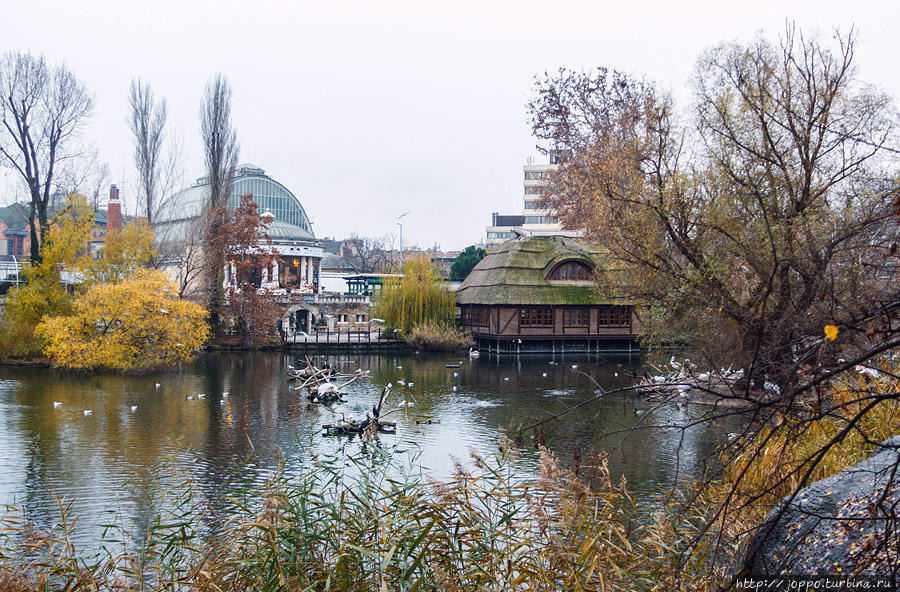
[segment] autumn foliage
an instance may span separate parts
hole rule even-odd
[[[140,269],[120,282],[94,285],[74,302],[72,314],[45,318],[37,327],[35,333],[45,343],[44,352],[58,365],[74,369],[92,369],[133,370],[150,369],[187,362],[208,337],[207,314],[199,305],[174,296],[178,289],[158,271]]]
[[[246,346],[262,345],[276,338],[276,321],[283,312],[275,300],[273,291],[277,286],[270,277],[268,282],[262,282],[264,272],[268,274],[280,261],[277,251],[272,246],[266,230],[271,221],[268,217],[260,214],[251,194],[242,195],[240,203],[233,211],[225,211],[221,217],[221,224],[211,247],[223,254],[225,263],[231,269],[230,280],[225,290],[226,305],[223,311],[224,317],[228,318],[239,331],[242,344]]]

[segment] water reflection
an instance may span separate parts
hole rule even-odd
[[[206,354],[184,372],[142,377],[68,375],[46,370],[2,368],[0,374],[0,501],[24,507],[26,517],[40,525],[58,520],[57,498],[72,499],[74,512],[82,517],[83,538],[97,537],[98,528],[114,515],[127,522],[136,541],[145,535],[149,516],[169,502],[161,494],[190,480],[216,515],[226,515],[231,507],[227,493],[263,482],[274,467],[276,447],[284,452],[289,472],[308,469],[310,456],[327,452],[359,456],[364,446],[358,438],[320,436],[321,426],[341,416],[359,417],[371,408],[384,385],[391,381],[395,391],[387,405],[390,420],[397,421],[397,434],[379,436],[381,444],[402,456],[417,457],[433,477],[449,476],[457,459],[465,462],[471,450],[490,455],[499,449],[503,428],[533,423],[571,409],[593,395],[599,386],[607,391],[632,384],[642,370],[636,357],[603,360],[571,359],[553,364],[546,358],[468,360],[444,356],[346,356],[330,358],[343,371],[370,370],[370,378],[350,385],[348,401],[330,410],[309,406],[286,379],[287,364],[298,364],[294,355],[280,353]],[[633,491],[646,492],[701,473],[728,427],[705,424],[688,430],[673,428],[701,415],[705,408],[690,406],[653,407],[630,394],[614,394],[581,407],[533,432],[535,443],[544,444],[566,463],[578,462],[603,449],[611,451],[610,464],[614,477],[624,475]],[[524,476],[536,465],[537,451],[525,445],[520,462]],[[598,384],[572,370],[572,364],[591,375]],[[624,439],[625,432],[636,425],[656,426],[633,431]]]

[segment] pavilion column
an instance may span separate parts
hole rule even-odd
[[[303,282],[307,276],[308,270],[308,257],[301,257],[300,278],[301,282]]]

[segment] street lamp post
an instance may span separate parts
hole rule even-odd
[[[402,267],[403,261],[403,252],[402,229],[402,224],[400,220],[412,212],[410,211],[406,211],[398,217],[397,225],[399,226],[399,256],[400,264]]]

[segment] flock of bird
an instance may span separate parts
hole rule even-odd
[[[207,395],[203,393],[195,395],[186,395],[184,400],[192,401],[196,399],[201,400],[205,399]],[[226,399],[229,397],[229,392],[227,390],[221,394],[220,405],[224,407]],[[82,411],[84,418],[93,415],[93,409],[83,409]],[[60,409],[63,407],[63,403],[59,401],[53,401],[53,409]],[[133,414],[138,411],[138,405],[130,405],[130,412]],[[161,383],[155,383],[155,388],[158,389],[161,387]]]

